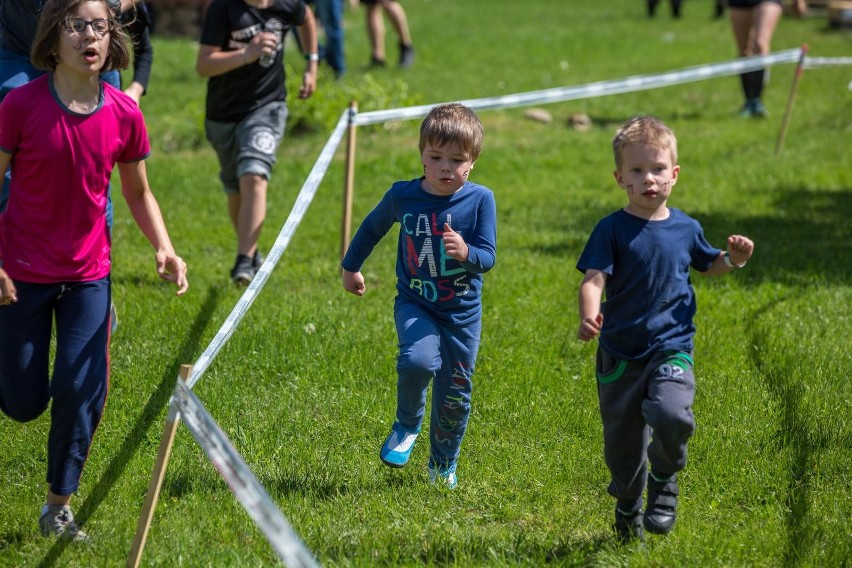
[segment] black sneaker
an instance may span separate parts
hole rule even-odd
[[[385,68],[386,64],[385,60],[372,56],[368,67],[374,69],[381,68]]]
[[[649,532],[656,534],[668,534],[672,529],[676,520],[677,499],[679,492],[676,475],[662,480],[652,474],[648,479],[647,502],[644,518],[644,528]]]
[[[230,273],[231,278],[233,283],[239,285],[248,285],[254,277],[255,273],[252,258],[246,255],[238,254],[236,260],[235,264]]]
[[[408,68],[413,64],[414,60],[414,49],[412,45],[408,45],[400,43],[400,55],[399,66],[402,68]]]
[[[634,541],[644,541],[643,520],[643,516],[642,511],[625,512],[616,507],[615,512],[615,522],[613,526],[616,536],[620,543],[625,544]]]
[[[252,258],[252,267],[256,273],[265,260],[264,254],[261,254],[257,248]]]

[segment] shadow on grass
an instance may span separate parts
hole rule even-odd
[[[778,443],[785,448],[789,448],[791,455],[791,468],[786,497],[786,509],[784,523],[786,534],[782,566],[787,567],[799,566],[804,559],[808,558],[815,542],[812,536],[810,513],[810,495],[815,473],[813,466],[815,456],[831,443],[819,431],[809,427],[806,420],[807,410],[802,400],[806,388],[797,379],[801,375],[787,365],[779,367],[770,361],[765,361],[762,354],[768,351],[769,340],[768,334],[772,333],[772,324],[763,324],[762,318],[778,307],[782,307],[789,297],[782,297],[773,300],[756,311],[752,317],[750,360],[780,408]]]
[[[496,553],[493,545],[503,543],[494,543],[489,541],[467,542],[460,552],[456,543],[432,543],[432,549],[418,558],[424,565],[440,565],[451,566],[468,562],[504,564],[546,564],[576,566],[587,566],[594,565],[600,554],[605,551],[619,550],[620,546],[614,537],[598,535],[586,538],[570,537],[553,542],[543,542],[526,538],[524,532],[516,534],[511,546],[511,556],[507,557],[503,554]]]
[[[167,366],[157,388],[151,395],[132,429],[127,434],[123,443],[86,499],[81,504],[75,515],[77,521],[82,524],[95,513],[125,469],[152,425],[158,418],[170,399],[177,379],[177,371],[180,365],[192,360],[203,332],[211,318],[223,292],[222,288],[210,287],[204,301],[183,342],[178,349],[176,358]],[[57,540],[49,550],[38,566],[43,567],[53,566],[66,548],[71,542],[67,540]]]
[[[746,210],[739,215],[703,216],[699,218],[711,243],[723,249],[725,237],[734,233],[747,235],[755,241],[755,254],[747,269],[738,274],[738,278],[747,283],[775,282],[786,285],[805,286],[832,284],[852,285],[852,263],[848,262],[852,255],[852,224],[848,221],[852,213],[852,189],[824,190],[791,187],[780,189],[770,214],[750,215]]]
[[[542,566],[546,565],[561,566],[595,566],[600,562],[602,555],[613,552],[627,554],[637,549],[632,545],[623,548],[612,536],[597,535],[586,537],[568,537],[546,542],[528,538],[521,532],[505,543],[486,538],[445,536],[436,535],[424,542],[422,551],[405,556],[404,561],[398,558],[400,550],[392,549],[382,561],[382,550],[363,551],[364,556],[353,556],[354,551],[348,548],[337,549],[325,557],[327,562],[358,566],[363,562],[376,566],[416,565],[429,566]]]

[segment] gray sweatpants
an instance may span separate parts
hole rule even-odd
[[[596,369],[600,409],[603,425],[605,462],[612,476],[608,492],[619,500],[619,506],[629,506],[634,510],[640,508],[648,473],[648,461],[655,475],[669,476],[683,469],[686,463],[688,440],[696,429],[692,409],[695,391],[695,382],[691,354],[677,351],[661,351],[642,361],[624,361],[616,359],[599,347],[597,353]]]

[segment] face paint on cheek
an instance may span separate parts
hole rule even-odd
[[[463,178],[467,178],[470,170],[467,170],[463,172]]]

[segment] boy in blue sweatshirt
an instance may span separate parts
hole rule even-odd
[[[482,274],[493,267],[496,259],[496,208],[492,191],[467,179],[480,153],[483,128],[474,111],[460,104],[445,104],[433,108],[421,125],[419,146],[424,173],[420,178],[395,183],[359,227],[342,262],[344,289],[361,297],[366,289],[361,267],[374,248],[396,222],[400,224],[396,267],[397,285],[394,313],[399,341],[396,420],[379,453],[386,466],[401,468],[408,462],[424,418],[428,385],[433,382],[430,434],[431,453],[428,468],[430,481],[443,483],[451,489],[457,486],[456,466],[471,407],[472,378],[480,339]]]

